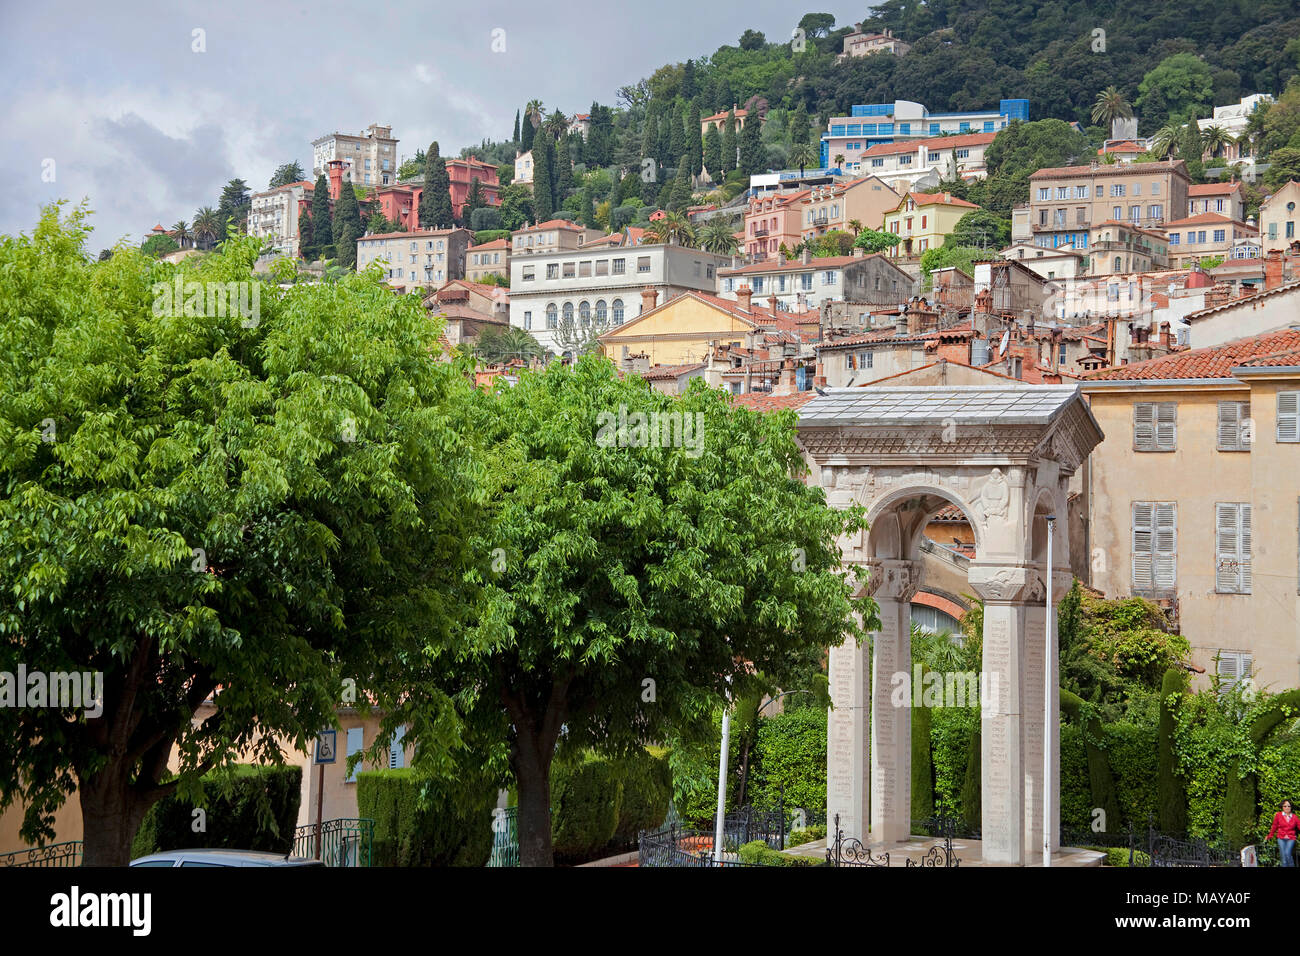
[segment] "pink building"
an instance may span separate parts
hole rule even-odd
[[[472,156],[467,159],[448,160],[446,165],[450,181],[450,188],[453,211],[458,218],[463,216],[470,192],[472,179],[478,179],[484,205],[500,206],[498,169],[495,165],[481,161]]]
[[[802,201],[810,195],[809,189],[796,192],[755,197],[750,203],[744,219],[744,239],[742,248],[746,256],[753,258],[776,258],[782,243],[792,250],[802,239]]]

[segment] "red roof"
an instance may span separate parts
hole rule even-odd
[[[673,365],[655,365],[645,372],[639,373],[643,378],[651,381],[675,379],[685,374],[705,368],[703,363],[696,363]]]
[[[580,232],[583,227],[567,220],[557,219],[551,219],[544,222],[520,229],[515,231],[517,233],[525,233],[539,230],[560,229],[568,229]]]
[[[509,241],[503,237],[498,239],[476,245],[472,245],[468,247],[468,251],[478,251],[494,249],[506,249],[510,247]]]
[[[1226,224],[1247,227],[1248,225],[1217,213],[1205,212],[1193,216],[1171,221],[1165,224],[1165,227],[1204,224],[1221,225]]]
[[[396,238],[424,238],[434,236],[446,236],[456,232],[468,232],[468,230],[455,228],[451,229],[431,230],[423,230],[408,232],[395,232],[380,234],[362,236],[359,241]]]
[[[978,205],[953,196],[949,193],[927,193],[909,192],[908,194],[917,205],[924,205],[939,204],[979,209]]]
[[[1103,147],[1098,149],[1098,155],[1103,155],[1106,153],[1134,153],[1138,154],[1145,153],[1147,149],[1132,141],[1122,141],[1110,146]]]
[[[808,390],[785,395],[774,395],[770,393],[754,392],[733,396],[733,404],[760,412],[766,412],[800,408],[817,395],[815,391]]]
[[[1242,183],[1235,181],[1190,185],[1188,189],[1189,198],[1204,196],[1226,195],[1235,192],[1242,192]]]
[[[702,122],[717,121],[725,121],[729,111],[725,111],[702,118]],[[743,108],[738,108],[734,110],[734,115],[738,118],[742,118],[746,116],[748,111]]]
[[[860,257],[850,256],[814,257],[807,263],[803,263],[800,259],[764,261],[734,268],[719,269],[718,274],[734,275],[815,269],[826,269],[839,268],[855,262],[865,261],[874,257],[884,257],[879,253],[873,253]]]
[[[1178,170],[1186,177],[1185,163],[1181,160],[1175,160],[1136,164],[1100,164],[1096,166],[1087,165],[1041,168],[1030,176],[1031,180],[1049,177],[1094,175],[1132,175],[1140,173],[1172,172]]]
[[[873,146],[862,154],[865,157],[875,157],[892,154],[913,153],[920,147],[949,149],[972,146],[989,145],[998,134],[991,132],[987,133],[974,133],[943,137],[934,137]]]
[[[1300,329],[1287,329],[1241,339],[1218,346],[1189,350],[1100,371],[1085,376],[1085,381],[1109,381],[1138,380],[1143,381],[1215,378],[1231,378],[1231,368],[1248,364],[1262,358],[1300,349]],[[1237,304],[1246,300],[1237,300]]]

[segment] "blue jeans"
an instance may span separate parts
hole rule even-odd
[[[1292,839],[1290,840],[1279,838],[1278,843],[1280,858],[1280,865],[1284,867],[1291,867],[1295,866],[1292,855],[1296,840]]]

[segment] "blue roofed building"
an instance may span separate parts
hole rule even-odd
[[[821,139],[821,164],[823,168],[836,166],[835,157],[843,155],[846,167],[859,162],[862,154],[874,146],[941,136],[947,134],[998,132],[1014,120],[1029,121],[1029,99],[1003,99],[996,108],[984,111],[932,113],[922,104],[903,100],[882,104],[854,105],[848,117],[832,117]]]

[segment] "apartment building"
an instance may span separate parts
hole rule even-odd
[[[834,230],[851,231],[850,222],[857,222],[861,229],[881,229],[885,213],[896,208],[901,196],[878,178],[869,176],[844,183],[831,184],[812,188],[797,203],[801,210],[802,224],[802,236],[805,240],[816,238]]]
[[[1078,251],[1087,251],[1092,227],[1111,221],[1122,221],[1139,228],[1162,228],[1171,218],[1180,218],[1188,203],[1190,182],[1183,161],[1175,160],[1162,162],[1044,168],[1031,175],[1028,211],[1027,224],[1034,244],[1047,248],[1069,245]],[[1013,240],[1024,238],[1014,230],[1018,219],[1013,216]]]
[[[1083,385],[1093,413],[1107,438],[1090,456],[1089,533],[1094,585],[1111,597],[1139,595],[1162,603],[1192,648],[1193,663],[1230,681],[1251,675],[1260,687],[1278,690],[1300,685],[1300,487],[1294,478],[1300,471],[1300,330],[1288,329],[1109,369],[1088,376]]]
[[[929,193],[908,191],[895,209],[884,215],[883,230],[900,236],[900,242],[889,249],[888,254],[891,258],[904,259],[916,258],[929,249],[940,247],[962,217],[973,210],[979,209],[977,205],[946,193]]]
[[[782,245],[792,250],[803,238],[803,209],[801,202],[809,196],[810,191],[806,189],[787,193],[770,193],[758,195],[751,199],[746,209],[743,225],[744,237],[741,241],[741,248],[745,255],[752,259],[763,258],[777,258]]]
[[[880,33],[863,33],[860,24],[856,24],[854,32],[843,37],[843,48],[837,59],[841,60],[881,53],[886,53],[903,56],[911,49],[911,45],[895,37],[889,28]]]
[[[846,171],[853,174],[870,174],[901,193],[923,178],[952,179],[959,176],[964,179],[981,179],[987,175],[984,153],[997,134],[980,132],[970,134],[891,143],[874,146],[864,152],[856,162],[846,163]]]
[[[1273,97],[1268,94],[1254,94],[1240,98],[1238,103],[1213,108],[1212,117],[1196,120],[1201,133],[1217,125],[1234,138],[1221,152],[1221,157],[1233,165],[1239,165],[1253,161],[1254,157],[1249,145],[1236,141],[1245,132],[1250,115],[1255,109],[1273,102]],[[1205,160],[1211,158],[1208,151],[1204,155]]]
[[[298,222],[300,205],[305,201],[310,202],[314,191],[314,185],[304,180],[251,195],[248,222],[248,233],[266,239],[278,253],[297,258],[299,252]]]
[[[359,240],[357,246],[357,271],[377,261],[384,269],[388,284],[398,290],[407,292],[441,286],[449,280],[465,278],[466,250],[472,241],[472,233],[466,229],[443,229],[368,235]]]
[[[1089,257],[1065,245],[1054,249],[1046,249],[1027,243],[1014,243],[1000,253],[1005,258],[1019,262],[1034,271],[1042,277],[1049,280],[1062,279],[1074,279],[1086,274],[1090,264]]]
[[[1189,198],[1187,216],[1194,216],[1200,213],[1215,213],[1236,221],[1245,221],[1245,202],[1244,189],[1241,181],[1233,181],[1190,185],[1188,191]]]
[[[458,220],[463,219],[473,181],[478,179],[482,206],[500,206],[500,189],[497,165],[481,161],[472,156],[465,159],[451,159],[446,162],[453,213]]]
[[[397,183],[397,139],[392,136],[392,127],[372,124],[359,135],[342,134],[336,131],[312,141],[313,153],[313,178],[325,172],[329,161],[338,159],[344,163],[343,180],[360,185],[391,185]]]
[[[571,323],[575,329],[589,333],[620,325],[640,314],[645,300],[642,294],[652,291],[664,302],[687,291],[714,292],[718,268],[729,265],[732,258],[676,245],[655,244],[626,247],[598,246],[589,251],[578,248],[520,255],[517,248],[510,260],[510,323],[533,334],[545,350],[556,356],[565,351],[556,334],[562,326]]]
[[[600,229],[589,229],[567,220],[553,219],[545,222],[527,226],[513,232],[511,240],[512,251],[515,256],[540,254],[576,250],[588,240],[600,238],[604,235]]]
[[[1167,223],[1165,227],[1172,266],[1187,267],[1208,257],[1232,258],[1236,249],[1243,248],[1240,243],[1258,238],[1259,230],[1256,226],[1229,218],[1221,214],[1210,212],[1203,212]]]
[[[1094,277],[1153,272],[1170,268],[1169,240],[1162,231],[1144,229],[1120,221],[1112,220],[1101,223],[1090,231],[1088,246],[1089,252],[1089,275]]]
[[[1025,99],[1003,99],[996,109],[970,112],[931,113],[921,103],[899,100],[892,103],[857,105],[851,107],[850,116],[831,117],[828,130],[821,138],[821,163],[822,167],[841,166],[833,159],[843,155],[845,165],[860,163],[864,153],[877,145],[939,137],[945,134],[996,133],[1015,120],[1029,121],[1029,101]]]
[[[511,254],[511,248],[509,240],[501,238],[489,242],[470,246],[466,251],[466,259],[465,278],[473,282],[481,282],[487,275],[494,274],[509,278],[509,266]]]
[[[820,309],[823,303],[835,300],[859,304],[894,305],[907,299],[913,292],[913,278],[881,254],[864,255],[858,248],[852,256],[813,258],[806,252],[797,260],[771,260],[719,270],[718,294],[722,299],[737,300],[748,287],[756,301],[776,298],[776,309],[799,313],[811,309]]]
[[[533,179],[533,164],[532,151],[518,153],[514,161],[514,173],[511,183],[532,185]]]
[[[1291,254],[1300,253],[1300,246],[1296,246],[1300,236],[1297,227],[1300,217],[1296,210],[1300,205],[1300,181],[1292,180],[1280,187],[1263,201],[1260,208],[1259,230],[1264,252],[1280,251]]]

